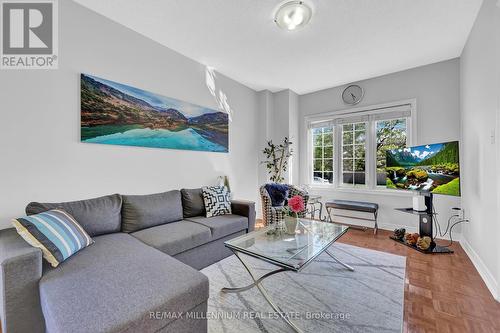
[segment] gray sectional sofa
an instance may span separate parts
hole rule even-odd
[[[206,218],[200,189],[183,190],[143,196],[113,195],[89,200],[61,203],[30,203],[25,210],[29,215],[55,208],[62,208],[71,213],[96,242],[71,257],[54,269],[43,260],[41,251],[28,245],[13,229],[0,230],[0,314],[3,333],[73,332],[207,332],[206,310],[209,292],[208,279],[199,270],[232,254],[224,245],[225,241],[253,230],[255,223],[255,208],[253,202],[232,201],[232,215]]]

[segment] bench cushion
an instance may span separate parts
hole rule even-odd
[[[208,297],[208,280],[205,275],[169,256],[145,244],[128,234],[118,233],[94,238],[95,244],[76,254],[57,268],[46,271],[42,277],[39,285],[42,308],[46,324],[47,332],[156,332],[175,319],[164,318],[156,320],[150,318],[150,311],[171,312],[187,311],[207,301]]]
[[[207,218],[205,217],[196,217],[188,218],[187,220],[197,223],[210,228],[212,235],[212,239],[215,240],[231,234],[235,233],[239,231],[248,229],[248,218],[243,216],[230,214]]]
[[[172,256],[185,251],[204,244],[212,240],[211,230],[206,226],[196,223],[188,221],[179,221],[142,230],[130,234],[146,244],[152,246],[157,249]]]
[[[378,209],[378,204],[374,203],[354,201],[344,200],[333,200],[325,202],[325,207],[328,208],[340,209],[358,211],[371,213],[375,213]]]

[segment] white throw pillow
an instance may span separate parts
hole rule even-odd
[[[202,188],[202,192],[206,211],[206,217],[220,216],[221,215],[231,214],[231,207],[230,194],[226,186],[208,186]]]

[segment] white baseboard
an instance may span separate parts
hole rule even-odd
[[[487,267],[479,256],[470,245],[464,237],[459,241],[462,247],[472,262],[494,298],[499,302],[500,302],[498,291],[498,284],[494,276]]]

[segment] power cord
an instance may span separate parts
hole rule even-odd
[[[451,246],[453,242],[452,233],[453,228],[457,225],[463,223],[467,223],[470,221],[469,219],[461,218],[459,214],[454,214],[448,219],[446,227],[446,228],[443,234],[440,224],[437,217],[438,214],[436,212],[434,206],[433,209],[434,221],[436,228],[434,238],[439,234],[440,237],[445,237],[445,235],[449,233],[450,243],[442,247],[449,247]],[[452,224],[451,221],[455,218],[460,218],[460,219],[456,221]],[[462,210],[459,208],[452,208],[452,210]]]
[[[452,228],[461,223],[466,223],[470,221],[467,219],[461,219],[453,224],[450,228],[450,235],[449,233],[450,239],[450,243],[442,247],[449,247],[451,246],[453,242],[452,235]]]

